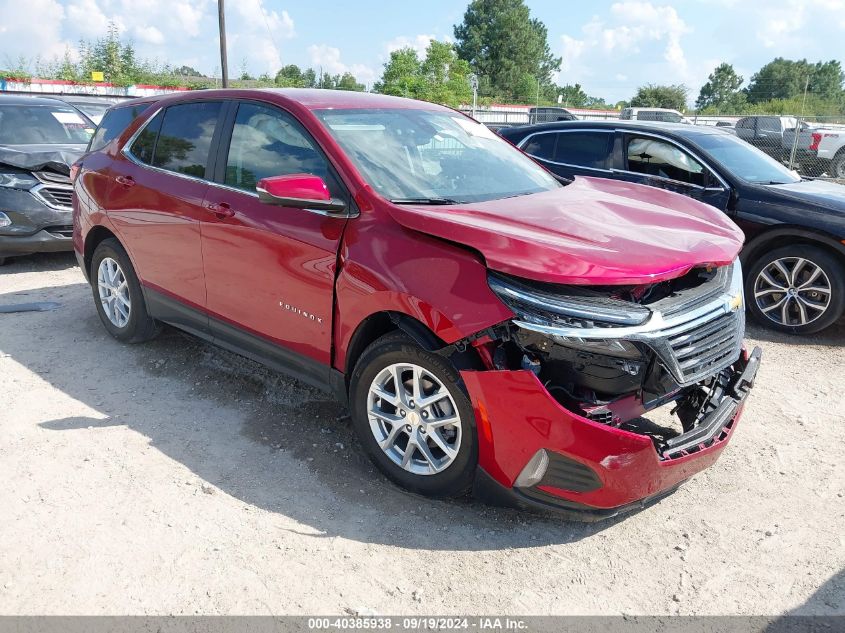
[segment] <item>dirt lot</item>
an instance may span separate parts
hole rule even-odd
[[[0,270],[0,305],[38,301],[57,301],[55,310],[0,315],[0,614],[380,613],[501,614],[714,614],[845,613],[845,394],[845,323],[811,340],[787,339],[753,327],[749,338],[764,347],[764,363],[741,425],[721,461],[657,505],[625,519],[590,526],[487,507],[474,501],[434,502],[405,494],[385,482],[361,455],[339,407],[321,393],[172,330],[150,344],[126,347],[108,338],[95,313],[90,291],[71,255],[18,259]]]

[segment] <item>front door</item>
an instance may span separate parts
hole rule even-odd
[[[333,197],[349,199],[323,153],[303,127],[289,114],[274,106],[248,101],[232,103],[237,112],[223,137],[215,178],[206,195],[206,206],[212,211],[202,229],[202,246],[207,293],[207,303],[212,329],[221,344],[243,348],[263,356],[279,354],[282,362],[290,361],[290,351],[298,358],[310,359],[328,368],[331,358],[333,296],[338,248],[347,219],[313,211],[269,205],[260,202],[256,193],[256,182],[265,177],[302,173],[315,174],[326,180]]]
[[[704,202],[722,210],[726,210],[730,199],[730,192],[706,166],[683,147],[663,139],[645,134],[632,133],[624,135],[622,158],[624,162],[622,169],[615,174],[617,178],[673,191]]]

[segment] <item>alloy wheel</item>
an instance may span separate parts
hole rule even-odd
[[[97,278],[97,284],[99,296],[105,315],[113,325],[119,328],[125,327],[129,321],[131,313],[131,304],[127,280],[118,262],[107,256],[99,263]]]
[[[408,472],[418,475],[430,475],[442,472],[452,464],[457,456],[461,445],[461,418],[454,399],[445,385],[429,371],[418,365],[410,363],[391,364],[378,373],[370,385],[367,402],[370,428],[376,441],[383,452],[397,465]]]
[[[828,276],[822,268],[808,259],[797,257],[783,257],[770,263],[762,269],[755,280],[754,289],[754,298],[759,309],[767,318],[780,325],[789,326],[802,326],[813,322],[820,318],[829,307],[832,294],[831,283]]]

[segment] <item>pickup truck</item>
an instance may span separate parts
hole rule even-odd
[[[816,162],[819,171],[837,179],[845,179],[845,126],[834,128],[820,128],[813,130],[810,134],[810,142],[808,146],[808,153],[816,158]]]
[[[795,149],[794,167],[805,175],[815,177],[825,174],[845,179],[845,127],[840,129],[820,127],[797,119],[791,116],[750,116],[740,119],[737,123],[735,129],[737,136],[753,145],[781,162],[788,163],[794,159],[792,153]],[[797,129],[798,141],[794,142]]]

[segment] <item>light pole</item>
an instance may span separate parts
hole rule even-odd
[[[476,74],[471,74],[469,78],[471,87],[473,92],[472,113],[472,117],[475,118],[476,116],[477,102],[478,82],[478,78]]]
[[[224,0],[218,0],[219,41],[220,45],[221,68],[222,88],[228,88],[228,77],[227,54],[225,20]]]

